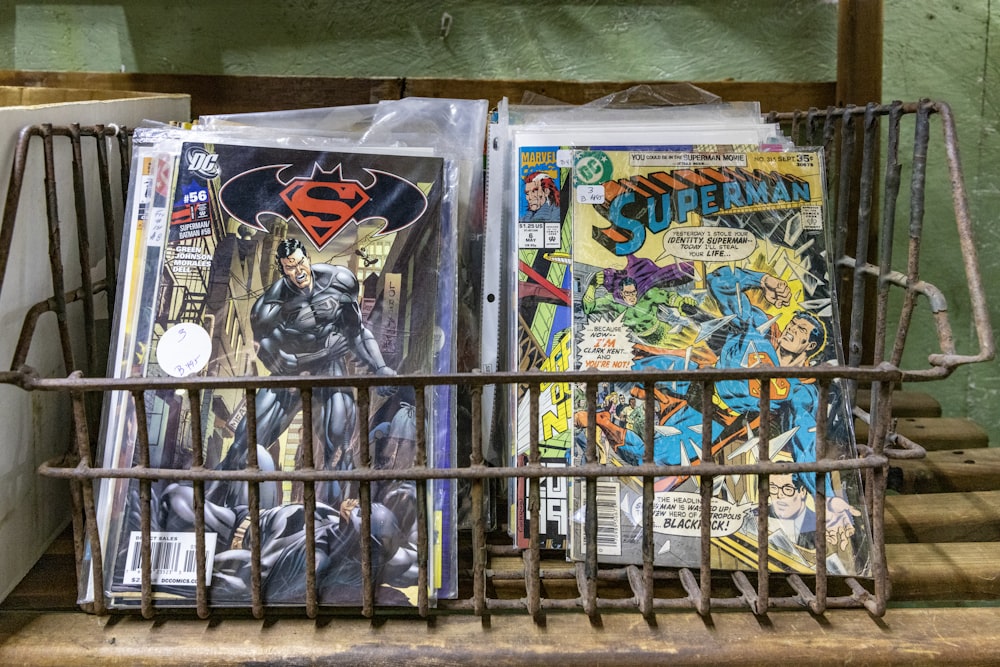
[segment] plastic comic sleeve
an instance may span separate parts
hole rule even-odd
[[[575,354],[572,292],[575,285],[572,194],[573,150],[602,140],[638,150],[651,147],[690,151],[700,144],[738,143],[756,145],[764,134],[758,124],[744,127],[672,126],[646,131],[628,127],[590,125],[577,127],[556,126],[551,128],[513,127],[513,157],[517,170],[510,178],[514,185],[508,191],[514,222],[512,246],[516,249],[516,263],[510,274],[516,276],[516,321],[511,328],[518,333],[512,358],[519,365],[511,370],[571,371]],[[539,396],[539,424],[530,423],[530,395],[526,386],[517,387],[517,395],[508,397],[514,407],[516,429],[513,454],[515,465],[529,464],[531,429],[538,428],[538,463],[546,467],[565,467],[572,459],[574,431],[574,396],[567,383],[543,384]],[[570,514],[568,478],[553,476],[540,480],[539,540],[542,548],[565,548]],[[518,478],[510,490],[513,532],[518,546],[528,546],[531,519],[527,511],[528,483]]]
[[[734,465],[767,462],[803,463],[856,456],[851,416],[841,383],[830,385],[825,450],[817,453],[817,411],[826,409],[811,369],[838,362],[841,354],[828,254],[822,152],[816,149],[771,152],[576,151],[573,187],[573,291],[576,368],[608,370],[609,378],[597,388],[598,460],[610,469],[644,463],[689,466],[705,461]],[[758,543],[767,539],[768,567],[775,572],[816,573],[818,553],[824,553],[829,574],[871,577],[869,530],[861,496],[860,471],[846,470],[832,473],[799,472],[769,475],[767,534],[758,534],[759,489],[755,482],[740,474],[716,476],[712,489],[710,530],[713,568],[755,570]],[[655,564],[674,567],[700,566],[701,497],[696,478],[681,475],[655,479],[652,511]],[[597,554],[600,562],[642,563],[643,488],[640,478],[610,475],[596,482],[598,510]],[[769,379],[735,378],[711,382],[709,397],[703,384],[686,378],[656,383],[651,391],[628,374],[616,378],[615,371],[670,373],[708,368],[759,368],[801,367],[804,375]],[[582,489],[574,486],[571,549],[573,558],[584,557]],[[827,525],[817,525],[817,507],[823,503]],[[651,412],[653,439],[643,436]]]
[[[298,388],[214,389],[192,394],[155,390],[144,392],[151,467],[184,469],[195,464],[218,470],[240,470],[255,460],[260,470],[349,470],[368,458],[372,467],[403,468],[415,463],[415,391],[404,384],[372,390],[363,404],[354,390],[328,381],[339,376],[429,373],[451,362],[446,328],[452,316],[442,303],[455,281],[442,257],[455,223],[444,220],[445,163],[441,158],[374,151],[339,152],[250,143],[219,133],[191,132],[178,150],[178,166],[167,195],[163,244],[139,269],[153,294],[149,316],[136,317],[150,335],[140,370],[145,377],[183,378],[201,376],[242,378],[315,376],[319,384],[310,391],[312,420],[304,424],[303,395]],[[316,482],[317,591],[321,605],[360,605],[362,512],[370,512],[375,604],[410,607],[417,601],[418,570],[430,571],[429,599],[440,563],[434,526],[417,524],[419,515],[433,521],[435,512],[417,512],[420,493],[414,481],[396,480],[369,482],[363,497],[358,482]],[[260,482],[258,496],[263,593],[266,606],[304,603],[304,484],[287,481]],[[205,485],[205,553],[212,605],[249,605],[250,546],[246,539],[251,517],[247,483],[215,480]],[[197,556],[191,522],[193,491],[190,482],[157,480],[150,487],[152,584],[156,606],[192,605]],[[129,484],[114,515],[124,539],[108,552],[111,606],[137,605],[142,562],[138,534],[139,497]],[[437,456],[453,415],[450,402],[431,399],[427,406],[429,458]],[[417,563],[414,544],[420,530],[432,537],[426,563]],[[250,449],[248,415],[256,413],[256,448]],[[367,452],[359,452],[361,428],[367,433]],[[199,430],[201,448],[194,449],[194,430]],[[425,496],[433,508],[434,492]]]

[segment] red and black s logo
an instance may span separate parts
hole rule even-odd
[[[416,185],[391,173],[367,168],[363,170],[372,180],[368,183],[342,177],[340,164],[327,172],[315,163],[308,177],[289,174],[290,164],[264,166],[244,172],[227,181],[220,190],[220,203],[227,213],[244,225],[267,232],[260,219],[261,214],[271,214],[286,220],[294,219],[319,251],[350,222],[358,225],[369,220],[382,220],[384,224],[373,236],[377,237],[397,232],[411,225],[421,217],[427,208],[427,197]]]

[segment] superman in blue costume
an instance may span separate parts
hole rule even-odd
[[[769,274],[725,266],[708,275],[708,285],[724,316],[732,315],[718,353],[718,367],[805,366],[826,346],[826,332],[823,323],[811,314],[799,311],[783,330],[767,331],[768,315],[749,301],[746,290],[761,289],[766,301],[779,308],[789,305],[791,292],[786,282]],[[818,397],[814,382],[792,378],[776,378],[771,380],[770,392],[772,417],[784,432],[796,429],[791,439],[792,454],[795,461],[815,461],[815,419]],[[688,461],[700,458],[702,413],[685,401],[670,418],[668,426],[658,426],[654,438],[654,462],[663,465],[682,464],[681,446]],[[751,379],[734,379],[716,382],[715,389],[719,400],[735,414],[756,413],[759,409],[760,381]],[[682,370],[695,368],[695,363],[673,355],[659,355],[636,360],[634,369]],[[642,438],[632,431],[625,431],[623,443],[616,451],[625,462],[639,464],[644,449]],[[679,381],[660,384],[657,388],[678,399],[686,398],[690,382]],[[723,433],[724,425],[712,419],[712,441],[716,442]],[[815,492],[812,475],[805,475],[810,492]]]

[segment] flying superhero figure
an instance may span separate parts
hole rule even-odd
[[[808,312],[798,310],[784,329],[778,330],[764,311],[750,302],[745,292],[752,289],[761,290],[764,301],[778,308],[789,306],[791,291],[787,282],[766,273],[725,266],[707,275],[708,286],[723,315],[725,336],[717,355],[719,368],[751,368],[765,366],[809,366],[826,347],[827,331],[822,321]],[[783,435],[773,439],[789,446],[795,462],[816,461],[815,434],[818,393],[813,380],[794,378],[773,378],[770,384],[771,418]],[[667,425],[656,425],[654,439],[654,461],[658,464],[676,465],[704,457],[699,449],[701,441],[702,412],[686,400],[689,382],[663,383],[662,389],[677,398]],[[743,378],[715,382],[716,397],[732,414],[744,416],[759,412],[760,380]],[[642,438],[632,430],[618,429],[611,435],[621,443],[615,451],[628,464],[640,464],[645,447]],[[665,354],[636,360],[633,369],[686,370],[694,367],[691,361],[677,355]],[[828,527],[850,524],[853,511],[845,500],[834,495],[827,478],[828,504]],[[714,444],[724,435],[725,425],[713,419],[711,439]],[[802,475],[810,494],[815,494],[814,475]]]
[[[386,365],[375,337],[363,324],[359,304],[359,283],[354,274],[345,267],[311,262],[304,246],[299,240],[291,238],[279,242],[274,256],[283,275],[267,288],[251,308],[250,319],[259,359],[273,375],[343,376],[348,374],[346,363],[349,355],[364,363],[373,374],[385,376],[395,375],[395,371]],[[324,470],[344,470],[353,467],[351,442],[356,420],[356,407],[352,389],[345,387],[317,387],[312,394],[319,407],[313,414],[314,430],[322,445]],[[265,447],[285,432],[303,405],[299,390],[263,388],[256,393],[257,441]],[[233,443],[218,468],[228,470],[244,468],[247,460],[247,426],[245,417],[237,427]],[[241,503],[246,484],[216,483],[209,491],[208,498],[218,504],[232,506]],[[317,498],[335,509],[346,499],[345,490],[338,481],[317,485]]]
[[[630,255],[624,270],[605,269],[596,273],[584,292],[581,301],[584,313],[588,316],[604,316],[609,319],[622,318],[622,324],[632,332],[641,344],[659,350],[678,350],[686,347],[686,339],[674,331],[674,325],[664,320],[662,312],[664,308],[671,308],[686,316],[695,317],[702,315],[695,298],[677,293],[676,286],[691,281],[690,264],[672,264],[665,267],[657,267],[651,260]],[[598,287],[604,287],[609,293],[598,295]]]
[[[765,301],[779,309],[789,305],[791,292],[786,282],[769,274],[725,266],[707,275],[708,286],[723,315],[725,333],[718,354],[718,368],[749,368],[763,366],[807,366],[826,346],[826,328],[820,320],[805,311],[798,311],[783,330],[771,333],[769,316],[749,301],[745,291],[760,288]],[[809,431],[815,426],[817,392],[812,382],[793,378],[778,378],[771,381],[772,412],[784,431],[795,429],[792,445],[794,460],[814,460],[814,440]],[[680,440],[690,436],[685,427],[701,425],[701,413],[685,402],[684,408],[670,418],[670,430],[678,433],[658,434],[655,445],[657,463],[680,464]],[[760,382],[752,379],[717,381],[715,388],[718,399],[734,413],[744,415],[759,410]],[[660,355],[637,360],[634,369],[680,370],[693,367],[691,362],[676,355]],[[625,445],[618,450],[626,459],[641,460],[642,440],[634,434],[625,436]],[[678,398],[686,395],[690,383],[680,381],[668,385],[667,390]],[[714,421],[713,440],[721,435],[724,426]],[[688,447],[688,454],[698,459],[697,452]]]

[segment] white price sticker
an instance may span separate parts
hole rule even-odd
[[[157,360],[159,365],[164,372],[173,377],[185,377],[201,371],[208,363],[211,354],[212,344],[210,335],[204,328],[196,324],[185,322],[172,326],[161,337],[157,346]]]
[[[580,185],[576,187],[577,199],[577,203],[596,205],[605,203],[605,195],[603,185]]]

